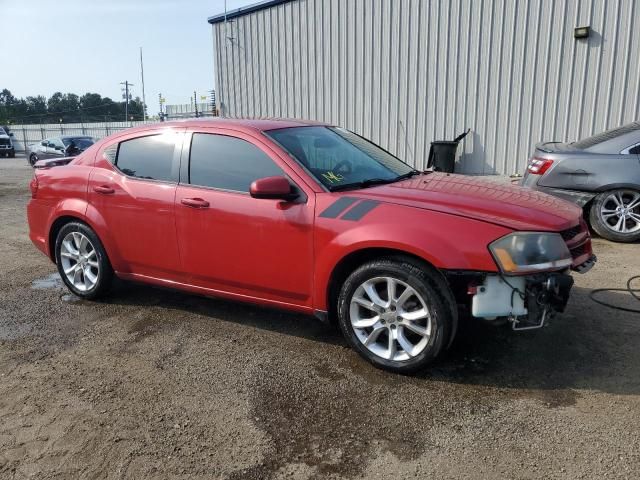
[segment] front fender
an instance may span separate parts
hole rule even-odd
[[[511,230],[497,225],[448,214],[408,207],[384,204],[369,213],[362,222],[351,222],[339,219],[317,219],[315,278],[314,285],[314,303],[317,310],[327,310],[327,293],[335,267],[346,257],[358,251],[373,248],[381,248],[404,252],[422,259],[440,270],[468,270],[496,272],[497,267],[488,249],[488,244],[494,240],[511,232]]]

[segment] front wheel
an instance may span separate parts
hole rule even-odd
[[[423,368],[434,360],[448,342],[453,323],[453,311],[445,291],[448,286],[441,279],[437,278],[438,274],[411,262],[400,259],[381,259],[364,264],[350,275],[342,286],[338,300],[339,325],[347,341],[363,357],[377,367],[396,372],[411,372]]]
[[[32,153],[29,157],[29,162],[32,167],[36,165],[35,164],[38,160],[38,158],[36,154]]]
[[[632,242],[640,240],[640,192],[628,189],[620,189],[602,193],[595,198],[590,210],[590,222],[593,229],[602,237],[609,240],[617,242]]]
[[[85,224],[77,222],[72,222],[63,226],[58,233],[55,245],[56,262],[60,276],[68,288],[77,296],[87,299],[95,299],[105,294],[111,286],[113,271],[103,246],[99,239],[93,230]]]

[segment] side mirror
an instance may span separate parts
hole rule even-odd
[[[14,137],[14,133],[13,132],[9,132],[8,135],[8,136],[13,137]]]
[[[275,176],[273,177],[268,177],[255,180],[251,185],[250,190],[250,194],[253,198],[262,199],[278,199],[288,201],[294,200],[298,197],[297,193],[293,191],[292,187],[288,179],[282,176]]]

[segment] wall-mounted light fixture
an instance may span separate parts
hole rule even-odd
[[[588,38],[590,34],[590,27],[588,26],[581,26],[583,27],[578,27],[574,28],[574,38],[579,39]]]

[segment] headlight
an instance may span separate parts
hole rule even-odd
[[[568,267],[572,264],[572,257],[562,237],[556,233],[520,232],[515,232],[493,242],[489,245],[489,249],[501,271],[507,274],[522,274],[561,269]]]

